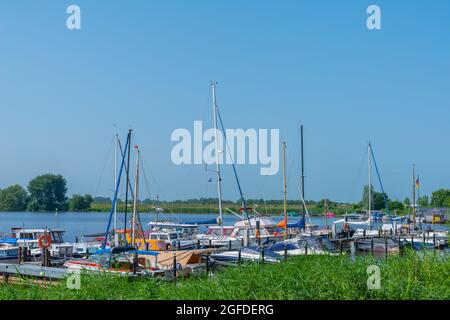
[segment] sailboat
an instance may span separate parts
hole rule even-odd
[[[366,219],[354,221],[348,218],[340,219],[334,222],[333,221],[332,232],[333,237],[342,236],[346,236],[348,233],[355,238],[361,237],[378,236],[381,232],[373,227],[372,220],[373,207],[372,200],[372,185],[371,178],[372,160],[376,170],[378,181],[380,185],[388,217],[388,221],[383,224],[380,229],[386,232],[391,232],[396,234],[401,227],[391,216],[386,196],[376,161],[371,143],[369,142],[367,150],[368,156],[368,175],[369,179],[368,194],[368,207],[367,214],[362,216]],[[343,232],[338,232],[338,226],[343,225]],[[351,230],[351,226],[355,228],[355,230]]]
[[[204,245],[210,245],[215,247],[228,246],[236,247],[242,245],[246,246],[255,242],[268,240],[273,238],[279,237],[277,223],[270,218],[262,218],[255,209],[248,208],[242,190],[234,163],[234,161],[231,161],[234,175],[240,195],[242,204],[239,214],[228,209],[228,211],[238,217],[238,221],[232,226],[228,227],[224,226],[222,201],[221,170],[219,155],[218,134],[219,134],[218,121],[220,121],[221,128],[224,133],[224,127],[217,104],[216,97],[216,83],[211,83],[212,97],[213,119],[215,133],[216,163],[216,170],[214,171],[216,175],[218,199],[219,215],[217,219],[217,226],[209,226],[207,233],[198,235],[197,239],[201,241]],[[257,214],[253,217],[249,216],[248,210],[252,210]],[[228,143],[224,134],[224,139],[228,148]]]

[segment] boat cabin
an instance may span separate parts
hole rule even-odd
[[[26,241],[28,242],[33,241],[37,242],[40,236],[46,233],[51,237],[53,243],[57,244],[64,243],[63,235],[65,231],[60,229],[32,229],[14,228],[14,226],[11,230],[11,234],[12,238],[18,239],[18,242]]]

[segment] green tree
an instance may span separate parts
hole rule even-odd
[[[411,206],[411,202],[409,198],[407,197],[406,197],[403,202],[405,206],[405,207],[409,208]]]
[[[449,204],[450,204],[450,190],[448,189],[441,189],[434,191],[432,194],[431,201],[431,205],[435,207],[444,207]]]
[[[375,210],[381,210],[386,208],[385,203],[383,195],[383,193],[378,192],[374,191],[374,189],[372,185],[371,188],[371,197],[372,209]],[[365,185],[363,189],[363,196],[360,206],[366,210],[368,209],[369,187],[368,185]],[[389,204],[389,198],[386,194],[386,199]]]
[[[71,199],[69,201],[69,210],[72,211],[76,212],[83,211],[87,211],[90,207],[92,203],[94,200],[92,196],[88,194],[84,195],[86,196],[77,195],[73,195]]]
[[[399,211],[403,211],[404,209],[404,204],[400,201],[396,200],[393,200],[389,201],[389,206],[391,210]]]
[[[417,201],[418,205],[421,207],[428,207],[429,205],[429,197],[426,195],[419,197]]]
[[[26,209],[28,201],[28,194],[26,190],[19,185],[14,185],[0,191],[0,211],[23,211]]]
[[[62,175],[46,174],[37,177],[30,181],[28,185],[28,190],[30,194],[30,201],[27,208],[31,211],[44,211],[67,210],[67,188],[66,186],[67,182]]]

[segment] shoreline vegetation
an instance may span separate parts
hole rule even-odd
[[[346,256],[298,256],[276,264],[247,263],[237,267],[231,267],[220,270],[213,276],[201,275],[189,278],[180,278],[175,282],[152,278],[132,279],[124,276],[81,274],[80,289],[69,289],[65,281],[47,286],[45,292],[40,285],[33,284],[31,280],[23,279],[21,285],[0,283],[0,299],[15,300],[19,299],[38,300],[44,299],[59,300],[92,300],[99,299],[103,300],[120,299],[171,300],[175,299],[194,300],[304,300],[312,299],[325,300],[429,300],[450,300],[450,258],[435,252],[415,252],[407,250],[404,256],[393,256],[385,260],[377,260],[370,256],[361,256],[353,260]],[[368,270],[374,265],[379,267],[381,279],[379,289],[368,289],[371,274]]]

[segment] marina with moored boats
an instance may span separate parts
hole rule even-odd
[[[352,259],[359,255],[371,255],[379,259],[387,259],[393,255],[402,256],[407,249],[415,251],[432,251],[447,256],[449,243],[448,228],[435,228],[439,223],[447,220],[446,214],[432,213],[431,225],[427,223],[425,216],[418,215],[415,199],[415,186],[411,213],[405,216],[391,215],[372,147],[370,142],[367,149],[369,168],[369,186],[373,186],[371,179],[372,162],[375,166],[379,184],[384,196],[385,210],[373,210],[371,187],[368,192],[367,210],[337,216],[328,210],[328,204],[325,200],[325,212],[321,216],[311,217],[304,196],[303,127],[301,125],[301,176],[292,171],[301,205],[296,212],[287,210],[287,165],[286,142],[282,143],[283,193],[282,213],[260,213],[258,208],[249,206],[244,194],[234,161],[231,167],[240,198],[240,210],[234,210],[224,207],[222,202],[222,167],[217,158],[215,170],[206,170],[214,173],[216,177],[218,215],[212,218],[184,221],[175,215],[170,220],[163,217],[164,208],[159,204],[155,207],[155,215],[149,222],[143,223],[139,197],[141,168],[140,148],[135,146],[136,165],[133,182],[130,158],[133,131],[129,129],[124,146],[115,134],[114,178],[115,188],[110,210],[103,222],[104,231],[99,230],[89,234],[77,234],[74,242],[65,242],[64,237],[66,230],[56,226],[30,227],[28,221],[21,227],[11,227],[10,233],[0,237],[0,272],[7,283],[13,277],[26,277],[61,280],[76,272],[81,272],[94,275],[105,274],[133,277],[147,277],[168,280],[220,273],[225,268],[231,268],[251,263],[268,264],[279,264],[295,257],[322,256],[347,256]],[[218,142],[217,133],[226,129],[216,103],[216,84],[212,82],[213,113],[216,147]],[[119,193],[125,191],[124,213],[118,211]]]

